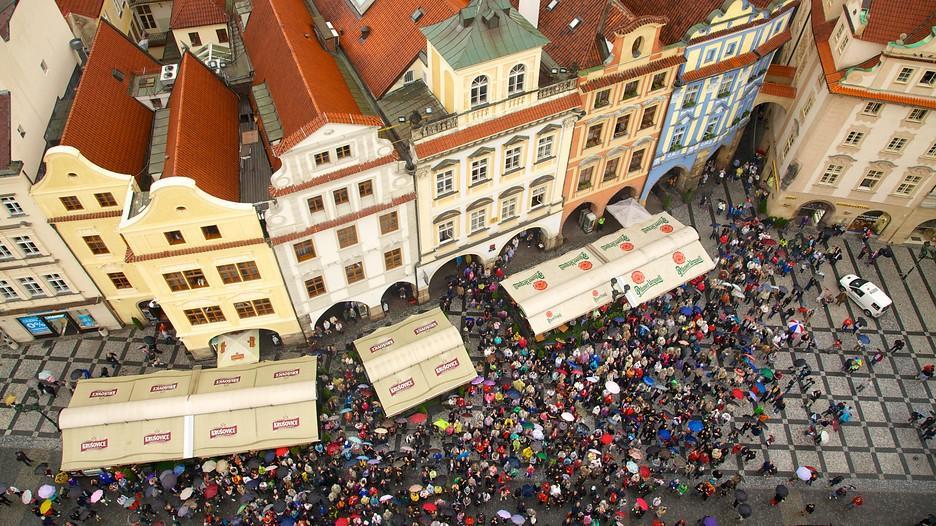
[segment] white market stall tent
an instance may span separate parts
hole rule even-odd
[[[612,301],[613,297],[611,279],[617,279],[625,293],[629,303],[634,306],[654,298],[713,269],[714,264],[701,245],[697,231],[683,224],[664,211],[630,227],[620,229],[581,248],[514,275],[509,276],[500,284],[521,309],[535,334],[542,334]]]
[[[67,471],[110,467],[120,465],[223,455],[253,450],[293,446],[319,441],[316,402],[316,357],[301,358],[214,369],[195,369],[188,371],[165,371],[143,375],[88,379],[79,381],[69,405],[59,414],[59,425],[62,430],[62,470]]]
[[[649,211],[634,198],[628,198],[606,206],[605,211],[613,216],[623,228],[625,228],[643,222],[652,217]]]
[[[460,332],[440,309],[436,308],[425,313],[414,315],[397,324],[382,328],[353,342],[366,371],[387,416],[394,416],[422,402],[461,386],[475,378],[477,373],[465,347]]]

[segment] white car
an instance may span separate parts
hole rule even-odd
[[[863,311],[865,315],[871,316],[876,318],[882,315],[892,304],[892,300],[881,290],[874,284],[853,274],[849,274],[841,278],[839,282],[841,287],[847,294]]]

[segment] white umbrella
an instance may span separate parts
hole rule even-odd
[[[606,390],[610,393],[612,394],[616,394],[620,393],[620,387],[616,382],[612,381],[607,381],[605,385]]]
[[[26,489],[22,494],[21,499],[24,504],[29,504],[32,500],[32,494],[31,490]]]
[[[95,503],[99,502],[102,498],[104,494],[103,490],[102,489],[98,489],[91,495],[90,499],[89,499],[91,503]]]
[[[194,489],[191,487],[187,487],[180,492],[179,498],[184,501],[188,499],[193,495]]]
[[[803,481],[807,481],[811,479],[812,475],[811,470],[805,466],[801,466],[796,470],[796,474],[799,479]]]
[[[821,444],[826,444],[830,441],[830,437],[829,433],[825,430],[824,430],[822,431],[821,431],[819,436]]]
[[[215,470],[217,466],[217,462],[213,460],[208,460],[203,464],[202,468],[203,472],[209,473]]]
[[[563,412],[560,416],[564,420],[568,422],[571,422],[575,420],[575,418],[571,413],[567,412]]]
[[[55,381],[54,375],[55,374],[48,370],[44,370],[38,373],[38,379],[42,381]]]

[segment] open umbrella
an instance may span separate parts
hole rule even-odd
[[[225,473],[229,470],[230,466],[228,460],[222,459],[217,461],[215,469],[218,473]]]
[[[789,493],[789,492],[788,488],[784,485],[781,484],[776,486],[775,490],[776,496],[783,498],[785,498]]]
[[[208,499],[214,498],[218,493],[219,489],[218,485],[214,483],[205,488],[204,493],[205,498]]]
[[[790,320],[788,323],[788,329],[791,333],[796,334],[803,333],[804,327],[802,323],[796,320]]]
[[[821,445],[822,444],[826,444],[830,441],[830,437],[829,433],[825,430],[824,430],[822,431],[821,431],[819,436]]]
[[[858,334],[857,337],[858,341],[863,344],[866,345],[870,344],[870,337],[864,334]]]
[[[505,519],[510,519],[512,515],[511,512],[502,509],[497,512],[498,517]]]
[[[423,508],[426,512],[431,513],[438,511],[438,507],[434,504],[430,502],[427,502],[423,504]]]
[[[762,367],[759,372],[761,376],[768,380],[772,379],[774,376],[774,371],[771,369],[767,367]]]
[[[740,503],[746,501],[748,497],[747,492],[742,489],[736,489],[734,493],[735,500]]]
[[[411,424],[418,425],[424,423],[428,419],[428,415],[424,413],[415,413],[409,417],[408,420]]]
[[[160,480],[161,484],[165,489],[169,489],[175,486],[177,480],[177,476],[171,471],[167,471],[160,475]]]
[[[208,473],[215,471],[217,467],[217,462],[213,460],[209,460],[205,462],[204,462],[202,466],[202,468],[203,472]]]
[[[91,503],[95,503],[99,502],[102,498],[104,494],[103,490],[101,489],[97,489],[97,490],[93,492],[89,500],[90,500]]]
[[[666,429],[662,429],[658,431],[658,436],[660,439],[665,441],[670,439],[671,437],[671,432]]]
[[[194,488],[190,487],[187,487],[180,492],[179,497],[182,501],[184,501],[188,499],[192,496],[194,492]]]
[[[749,518],[752,514],[752,509],[749,504],[745,502],[746,503],[741,503],[738,507],[738,514],[743,518]]]
[[[44,499],[48,499],[55,495],[56,491],[55,487],[51,485],[42,485],[37,492],[37,497]]]
[[[423,486],[416,484],[409,486],[409,492],[413,493],[417,493],[423,490]]]
[[[805,359],[799,358],[793,361],[793,365],[796,367],[802,367],[807,365],[807,363]]]
[[[616,382],[612,381],[607,381],[605,385],[606,390],[610,393],[612,394],[616,394],[620,393],[620,387]]]
[[[522,525],[526,521],[525,517],[519,514],[515,514],[511,516],[511,522],[516,525],[518,526]]]
[[[805,481],[811,480],[812,472],[805,466],[800,466],[796,471],[796,475],[800,480]]]
[[[39,509],[40,513],[45,514],[49,512],[51,510],[52,506],[52,501],[50,500],[44,500],[40,505]]]
[[[567,412],[564,412],[560,415],[563,420],[567,422],[571,422],[575,420],[575,418],[571,413]]]
[[[642,498],[638,497],[635,502],[637,506],[638,507],[643,510],[646,511],[650,508],[647,502]]]
[[[644,376],[642,379],[645,384],[649,386],[653,386],[655,382],[653,378],[649,376]]]
[[[76,381],[82,378],[83,376],[83,370],[81,369],[75,369],[70,372],[69,377],[72,381]]]
[[[22,494],[21,497],[22,502],[25,504],[29,504],[32,500],[33,496],[31,490],[26,489]]]
[[[680,314],[687,316],[692,316],[693,312],[692,308],[688,306],[684,306],[679,309]]]
[[[441,418],[437,420],[432,424],[434,425],[442,431],[445,431],[451,424],[447,421]]]
[[[473,379],[472,378],[471,384],[474,385],[478,385],[484,382],[485,379],[483,377],[479,376],[478,376]]]
[[[55,380],[54,375],[51,371],[47,370],[44,370],[38,373],[38,379],[42,381],[53,381]]]
[[[691,432],[695,433],[699,432],[704,428],[704,424],[699,420],[690,420],[688,423],[688,428]]]
[[[734,388],[732,391],[732,395],[735,399],[740,400],[744,399],[744,394],[742,390],[738,388]]]

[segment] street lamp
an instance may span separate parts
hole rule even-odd
[[[29,404],[25,403],[31,396],[35,395],[35,391],[30,387],[25,393],[21,401],[18,402],[15,394],[9,394],[3,401],[4,405],[15,410],[18,413],[25,412],[23,413],[35,412],[49,422],[59,431],[61,430],[56,421],[48,416],[43,409],[43,407],[36,403]],[[38,401],[38,396],[35,397]]]
[[[920,251],[919,260],[906,272],[899,277],[903,282],[920,264],[927,259],[932,259],[936,262],[936,251],[932,250],[930,241],[924,241]]]

